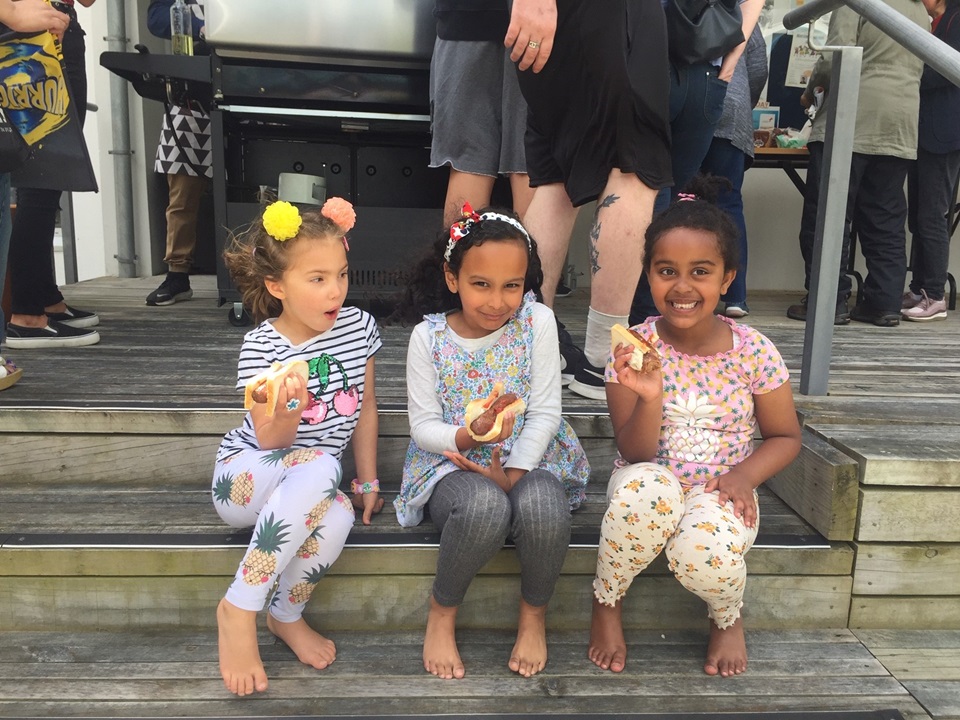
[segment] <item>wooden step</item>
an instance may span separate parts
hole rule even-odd
[[[702,669],[707,636],[704,622],[697,631],[627,631],[628,663],[622,674],[600,670],[586,659],[587,631],[549,631],[547,669],[532,679],[521,678],[505,667],[516,633],[508,630],[459,631],[458,640],[467,675],[460,681],[441,681],[425,673],[421,662],[423,631],[392,632],[373,626],[358,632],[346,631],[327,621],[318,627],[337,643],[337,660],[323,672],[302,665],[289,649],[265,631],[257,638],[271,685],[267,693],[239,700],[226,693],[218,672],[216,632],[164,628],[158,632],[0,632],[4,660],[0,666],[0,717],[329,717],[430,717],[467,718],[474,714],[496,720],[514,718],[582,720],[605,717],[650,720],[667,716],[697,720],[758,717],[750,713],[788,713],[787,717],[821,720],[927,720],[957,715],[928,713],[923,706],[949,710],[949,682],[912,681],[917,697],[849,630],[764,631],[748,628],[749,667],[746,674],[733,680],[707,677]],[[939,636],[916,649],[944,647]],[[851,711],[860,715],[820,716],[817,712]],[[958,647],[954,632],[947,647]]]
[[[0,491],[5,536],[0,550],[0,628],[61,629],[166,625],[210,626],[214,618],[210,612],[234,573],[251,534],[228,529],[214,512],[210,494],[212,460],[221,436],[243,418],[238,411],[51,410],[39,409],[17,414],[0,412],[0,431],[11,440],[0,445],[0,462],[12,470]],[[761,534],[748,559],[750,570],[746,611],[758,627],[844,627],[847,621],[853,553],[848,543],[828,541],[773,493],[761,487]],[[420,628],[435,567],[438,535],[429,521],[411,530],[399,527],[390,505],[371,527],[356,525],[344,554],[315,595],[307,613],[337,617],[340,628],[363,629],[373,616],[386,628]],[[600,518],[606,506],[605,490],[615,452],[609,416],[599,413],[569,414],[594,466],[586,504],[574,514],[574,534],[554,603],[562,611],[551,615],[554,628],[583,628],[588,621]],[[699,600],[680,587],[659,558],[634,584],[635,602],[625,617],[629,627],[697,627],[705,612]],[[465,627],[507,627],[515,620],[518,567],[513,550],[505,549],[476,579],[460,617]],[[388,501],[396,494],[409,435],[405,411],[382,411],[380,425],[379,472]],[[344,477],[352,477],[348,451]],[[834,472],[828,461],[819,470]]]

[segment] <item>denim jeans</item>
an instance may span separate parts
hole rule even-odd
[[[747,156],[727,139],[714,137],[701,166],[702,171],[728,180],[731,184],[731,189],[722,191],[717,198],[717,205],[731,216],[739,233],[739,262],[735,279],[721,299],[726,303],[744,304],[746,300],[746,278],[748,253],[746,228],[743,207],[742,188]]]
[[[676,193],[682,191],[699,170],[701,163],[709,148],[714,132],[722,114],[728,84],[718,78],[718,68],[707,61],[688,66],[671,63],[670,74],[670,101],[671,155],[674,184],[672,188],[662,188],[655,201],[654,214],[665,210]],[[644,274],[638,284],[630,314],[630,324],[636,324],[657,312],[651,296],[647,279]]]

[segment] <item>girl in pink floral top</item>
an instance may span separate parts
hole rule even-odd
[[[703,196],[716,192],[709,182],[700,179],[697,196],[681,194],[677,202],[652,222],[646,234],[644,266],[660,316],[633,328],[653,343],[661,357],[662,369],[641,374],[627,364],[633,349],[618,345],[606,369],[606,392],[619,454],[607,491],[609,506],[602,521],[589,656],[601,668],[619,672],[625,667],[626,650],[621,621],[622,599],[635,577],[661,552],[666,552],[670,568],[682,585],[707,602],[711,632],[704,669],[708,675],[733,676],[746,670],[747,654],[740,612],[746,577],[744,557],[756,538],[758,527],[757,487],[792,461],[800,450],[800,433],[787,371],[775,346],[759,332],[714,314],[714,308],[733,280],[737,269],[737,230],[728,217]],[[752,438],[757,427],[764,441],[754,450]]]

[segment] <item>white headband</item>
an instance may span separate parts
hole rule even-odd
[[[450,235],[443,258],[449,263],[454,246],[460,239],[468,234],[473,224],[487,220],[496,220],[504,222],[514,227],[522,233],[527,242],[528,250],[532,249],[531,239],[524,227],[514,218],[496,212],[487,212],[479,215],[474,212],[467,202],[463,207],[463,215],[462,219],[453,224],[450,229]]]

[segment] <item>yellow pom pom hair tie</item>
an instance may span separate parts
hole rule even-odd
[[[270,204],[264,211],[262,219],[265,231],[277,242],[284,242],[295,237],[301,227],[302,221],[299,211],[295,206],[288,202],[280,200]]]

